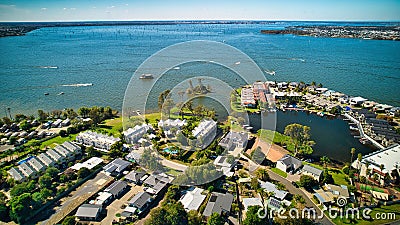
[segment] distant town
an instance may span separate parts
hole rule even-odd
[[[381,26],[297,26],[295,27],[288,27],[282,30],[261,30],[261,33],[266,34],[290,34],[302,36],[324,37],[337,38],[356,38],[368,40],[370,39],[377,40],[389,40],[400,41],[400,27],[396,26],[388,27],[390,26],[379,27]]]
[[[400,108],[374,102],[358,96],[354,97],[328,89],[321,84],[298,82],[256,82],[234,90],[231,94],[231,107],[234,112],[226,121],[218,122],[214,111],[203,105],[194,105],[192,101],[175,103],[168,97],[169,89],[159,95],[159,105],[169,105],[164,113],[156,112],[141,117],[139,111],[136,115],[125,118],[109,107],[82,107],[77,110],[69,109],[46,112],[38,110],[38,116],[12,115],[9,108],[7,117],[2,118],[0,129],[1,168],[0,213],[3,222],[27,224],[31,221],[42,224],[241,224],[249,225],[268,224],[335,224],[361,223],[377,224],[394,222],[400,220],[399,207],[400,195],[399,181],[400,137],[399,130]],[[349,122],[349,127],[359,134],[360,141],[374,146],[379,149],[368,155],[356,154],[356,149],[348,149],[349,160],[339,166],[323,155],[318,161],[310,158],[315,143],[310,136],[310,128],[300,124],[288,124],[283,133],[263,129],[255,130],[239,116],[241,112],[260,113],[273,112],[277,110],[290,110],[307,111],[323,116],[339,116]],[[339,210],[371,208],[371,215],[387,213],[384,219],[349,218],[342,216],[331,218],[328,213],[327,208]],[[279,211],[293,209],[301,211],[307,209],[316,216],[283,219],[277,216]],[[269,216],[260,217],[258,211],[264,208]]]

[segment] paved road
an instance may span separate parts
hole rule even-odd
[[[185,171],[188,167],[189,166],[172,161],[169,160],[164,158],[161,158],[161,161],[162,165],[173,169],[176,170],[181,171]]]
[[[309,198],[301,189],[297,188],[291,184],[291,182],[269,170],[268,171],[271,179],[276,180],[285,185],[286,189],[292,194],[298,194],[302,196],[305,200],[306,204],[305,205],[310,208],[311,207],[317,210],[317,216],[321,215],[322,212],[321,211],[318,206],[315,205]],[[334,223],[333,223],[324,215],[323,219],[316,221],[319,222],[325,225],[334,225]]]
[[[95,178],[89,180],[84,183],[75,191],[71,192],[71,197],[67,196],[63,199],[60,207],[55,208],[56,212],[47,220],[44,221],[40,224],[45,225],[50,225],[59,223],[62,219],[78,207],[85,201],[95,194],[109,183],[113,178],[109,176],[102,172],[99,172]]]

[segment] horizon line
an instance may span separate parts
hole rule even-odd
[[[355,23],[359,22],[364,23],[383,23],[381,22],[390,23],[399,23],[400,20],[302,20],[272,19],[268,20],[260,19],[206,19],[202,20],[198,19],[161,19],[159,20],[71,20],[37,21],[0,21],[0,23],[61,23],[66,22],[64,23],[73,22],[336,22],[345,23],[343,22]]]

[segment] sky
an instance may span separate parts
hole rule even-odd
[[[319,21],[400,21],[400,0],[46,0],[0,0],[0,21],[116,21],[177,20],[274,20]]]

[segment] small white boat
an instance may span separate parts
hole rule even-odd
[[[152,79],[155,77],[151,74],[143,74],[138,78],[143,79]]]
[[[63,95],[64,93],[65,92],[61,92],[57,95]]]

